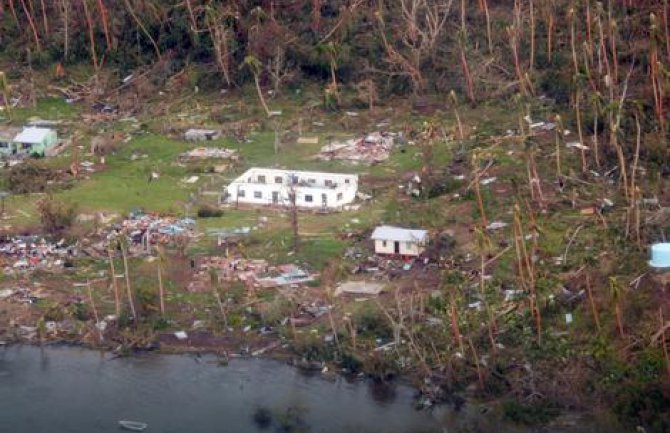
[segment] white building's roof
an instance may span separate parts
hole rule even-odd
[[[53,130],[47,128],[31,127],[26,127],[14,138],[14,142],[23,143],[35,144],[42,143],[48,135],[52,133]]]
[[[386,240],[408,242],[424,242],[428,240],[428,232],[425,230],[419,230],[407,229],[398,227],[383,225],[376,228],[372,234],[371,239],[376,240]]]
[[[307,178],[307,177],[320,178],[324,178],[333,177],[358,179],[358,174],[353,174],[339,173],[306,171],[282,169],[252,167],[237,178],[234,182],[239,183],[246,183],[249,176],[259,175],[276,176],[293,176]]]

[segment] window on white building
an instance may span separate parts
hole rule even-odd
[[[382,246],[385,247],[387,247],[387,241],[385,240],[382,241]]]
[[[261,199],[262,197],[262,192],[260,191],[254,191],[254,198],[257,199]]]
[[[345,183],[348,184],[350,183],[350,179],[346,178],[348,179],[345,179]]]
[[[283,183],[283,180],[281,176],[276,176],[274,180],[275,180],[275,183],[279,184]]]
[[[317,183],[316,182],[316,180],[314,179],[308,179],[308,183],[313,184]]]
[[[326,179],[325,182],[325,186],[329,187],[333,186],[333,181],[329,179]]]
[[[239,189],[237,192],[237,196],[242,198],[245,197],[245,190],[243,189]]]
[[[340,201],[343,199],[343,193],[338,193],[337,196],[337,200]]]
[[[259,175],[258,178],[258,182],[261,183],[266,183],[266,176],[264,175]]]
[[[311,195],[305,195],[305,202],[313,202],[313,196]]]

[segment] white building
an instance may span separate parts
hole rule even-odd
[[[415,230],[383,225],[376,228],[372,234],[371,238],[375,243],[375,253],[380,254],[387,254],[409,256],[418,256],[422,254],[428,241],[428,234],[426,230]]]
[[[358,175],[259,168],[251,168],[226,187],[225,202],[233,204],[270,205],[279,206],[290,206],[292,194],[295,194],[295,202],[297,207],[304,208],[327,209],[339,209],[355,200],[358,187]]]

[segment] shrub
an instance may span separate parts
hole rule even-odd
[[[7,188],[14,194],[20,194],[40,192],[46,191],[49,181],[56,180],[58,174],[56,170],[46,167],[42,163],[35,161],[31,161],[10,168],[7,175]]]
[[[46,232],[52,234],[60,232],[70,227],[74,221],[76,216],[76,206],[72,204],[68,204],[56,199],[52,196],[48,196],[37,203],[37,207],[39,214],[41,225]]]
[[[528,405],[519,403],[515,401],[505,401],[502,405],[503,414],[504,418],[517,424],[534,425],[538,425],[545,424],[550,421],[558,415],[558,411],[544,404],[536,404]]]
[[[200,207],[197,212],[197,216],[200,218],[217,218],[222,216],[223,215],[223,211],[217,208],[207,205]]]

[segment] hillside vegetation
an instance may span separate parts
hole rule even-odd
[[[170,165],[184,145],[157,138],[170,127],[180,107],[188,106],[216,125],[254,116],[261,131],[250,144],[226,139],[218,143],[241,150],[244,163],[279,164],[327,170],[343,169],[340,165],[306,160],[319,146],[273,150],[273,110],[282,109],[288,136],[303,128],[303,117],[349,132],[387,119],[414,144],[393,153],[390,162],[366,169],[361,179],[375,194],[375,204],[355,215],[366,230],[381,222],[425,227],[435,234],[433,258],[441,264],[434,279],[403,281],[404,287],[368,308],[337,304],[325,328],[338,336],[336,348],[293,335],[295,349],[354,370],[362,368],[377,377],[410,372],[419,378],[425,395],[446,401],[465,391],[484,399],[501,399],[506,418],[529,424],[551,420],[559,410],[601,409],[613,412],[628,427],[642,426],[650,431],[670,431],[670,362],[667,333],[669,327],[668,275],[648,269],[649,245],[670,236],[670,165],[667,106],[670,87],[670,7],[667,0],[228,0],[0,0],[0,101],[19,101],[3,113],[14,124],[52,103],[61,115],[75,118],[79,112],[62,102],[28,104],[48,95],[118,104],[120,112],[139,117],[141,133],[152,132],[109,158],[109,170],[60,194],[87,210],[127,211],[155,185],[133,184],[157,166],[176,183],[188,170]],[[302,255],[321,272],[323,287],[336,284],[350,264],[340,255],[357,241],[350,238],[310,242]],[[311,232],[344,232],[349,216],[307,216],[301,222]],[[162,184],[163,196],[154,195],[146,202],[161,210],[179,208],[190,190]],[[288,221],[272,215],[269,222],[282,230],[268,241],[282,258],[289,258],[290,230]],[[422,176],[422,191],[418,198],[399,193],[398,184],[407,173]],[[130,151],[151,153],[146,163],[128,172]],[[398,346],[385,354],[373,349],[380,334]],[[236,210],[211,224],[255,218]],[[14,201],[30,211],[31,196],[19,196]],[[262,255],[265,233],[251,243]],[[123,174],[125,190],[112,192]]]

